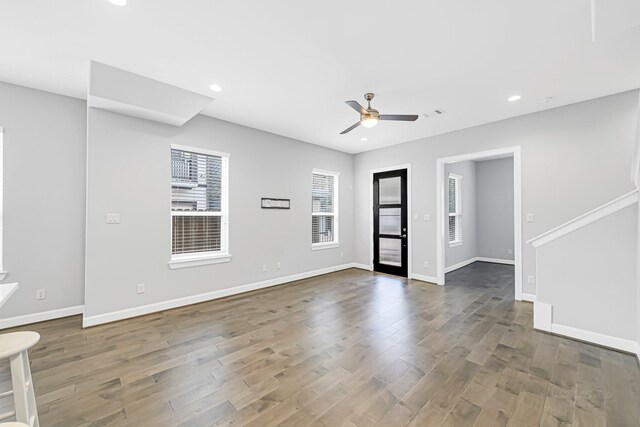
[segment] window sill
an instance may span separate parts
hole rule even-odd
[[[316,250],[322,250],[336,248],[340,247],[340,243],[338,242],[331,242],[329,243],[316,243],[311,245],[311,249],[315,251]]]
[[[223,263],[229,262],[232,258],[231,254],[224,253],[226,254],[221,254],[201,256],[188,256],[177,258],[171,259],[168,263],[170,269],[178,269]]]
[[[18,283],[9,283],[7,284],[1,284],[0,287],[0,307],[14,294],[18,287]]]
[[[463,245],[463,241],[454,241],[456,242],[451,242],[449,243],[449,247],[454,247],[461,246]]]

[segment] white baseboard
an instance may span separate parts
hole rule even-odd
[[[438,278],[429,276],[416,274],[411,274],[410,277],[412,279],[431,283],[436,284],[437,284],[437,279]]]
[[[551,331],[552,333],[589,342],[611,348],[635,354],[638,355],[638,343],[634,341],[622,338],[612,336],[590,331],[580,329],[568,326],[553,323],[551,326]]]
[[[513,260],[502,259],[483,257],[476,257],[474,261],[493,263],[511,265],[515,265],[515,261]]]
[[[553,308],[551,304],[534,301],[534,328],[540,330],[567,337],[635,354],[637,355],[640,362],[640,344],[635,341],[572,327],[559,324],[553,322]]]
[[[357,263],[354,263],[353,266],[355,268],[361,269],[363,270],[372,271],[371,266],[369,265]]]
[[[266,288],[333,272],[356,267],[355,263],[350,263],[292,275],[234,287],[185,297],[108,313],[91,316],[85,316],[83,319],[83,327],[88,327],[144,315],[166,310],[221,298],[256,290]]]
[[[469,259],[453,265],[445,268],[445,273],[448,273],[464,267],[478,260],[474,257]]]
[[[535,302],[537,297],[534,294],[522,293],[522,301]]]
[[[83,313],[83,306],[75,306],[66,308],[31,314],[13,317],[5,319],[0,319],[0,329],[4,329],[36,323],[54,319],[66,317]]]

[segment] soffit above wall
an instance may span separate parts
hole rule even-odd
[[[214,99],[209,97],[148,78],[94,61],[90,62],[90,78],[88,90],[88,106],[130,116],[177,126],[181,126],[199,113],[211,103]]]

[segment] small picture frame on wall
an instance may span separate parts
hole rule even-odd
[[[290,209],[290,199],[270,198],[261,198],[261,209]]]

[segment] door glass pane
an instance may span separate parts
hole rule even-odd
[[[401,235],[401,208],[379,208],[379,234]]]
[[[401,204],[401,177],[393,177],[391,178],[385,178],[379,180],[379,204]]]
[[[380,264],[385,264],[395,266],[401,266],[401,247],[402,241],[401,239],[379,238],[379,260]]]

